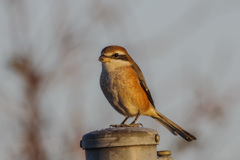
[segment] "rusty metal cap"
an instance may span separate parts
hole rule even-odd
[[[158,134],[156,130],[146,128],[138,127],[120,127],[116,128],[108,128],[101,130],[94,131],[86,134],[82,137],[82,144],[81,144],[83,149],[103,148],[110,147],[128,146],[149,145],[157,145],[160,139],[159,135]]]

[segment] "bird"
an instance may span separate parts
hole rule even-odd
[[[98,60],[102,63],[102,69],[100,77],[100,86],[103,93],[108,101],[115,110],[121,114],[126,117],[120,125],[110,125],[116,127],[135,127],[140,125],[135,123],[140,115],[147,116],[151,117],[157,121],[165,127],[174,135],[179,135],[187,141],[189,142],[197,139],[196,137],[189,133],[172,121],[156,110],[153,99],[142,72],[139,67],[131,57],[123,46],[111,45],[102,49],[101,54]],[[135,117],[134,121],[130,124],[125,124],[129,117]]]

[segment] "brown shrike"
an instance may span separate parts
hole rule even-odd
[[[108,46],[103,49],[99,58],[102,63],[102,70],[100,80],[100,85],[103,92],[105,96],[114,109],[126,117],[123,122],[119,125],[111,125],[115,127],[139,126],[138,124],[134,124],[140,115],[150,116],[159,122],[171,132],[175,135],[179,135],[188,141],[196,140],[196,138],[192,135],[173,122],[162,114],[157,111],[154,105],[154,102],[151,95],[144,78],[143,74],[138,66],[123,47],[119,46]],[[125,124],[125,123],[129,117],[135,117],[134,121],[129,125]]]

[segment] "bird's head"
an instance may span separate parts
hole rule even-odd
[[[130,66],[134,65],[134,63],[135,63],[127,52],[126,49],[120,46],[112,45],[113,46],[108,46],[103,49],[101,53],[101,56],[99,57],[99,61],[101,61],[105,66],[113,68],[116,68]]]

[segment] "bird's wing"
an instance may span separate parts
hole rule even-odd
[[[136,64],[132,66],[132,67],[135,71],[137,74],[139,82],[141,86],[147,95],[148,98],[154,108],[155,108],[153,99],[152,98],[150,91],[148,88],[147,84],[146,83],[143,75],[140,69],[136,63],[134,63]]]

